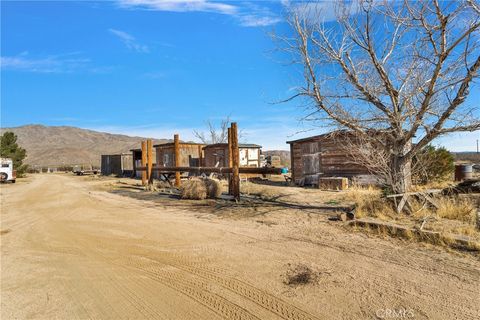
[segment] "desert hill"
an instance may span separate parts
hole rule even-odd
[[[91,164],[99,167],[101,154],[115,154],[126,152],[133,148],[139,148],[142,140],[147,139],[142,137],[133,137],[125,135],[107,133],[67,126],[27,125],[23,126],[8,128],[0,128],[1,135],[6,131],[13,131],[18,137],[18,144],[27,150],[27,157],[25,162],[31,166],[56,166],[82,164]],[[154,139],[154,143],[161,143],[171,141],[166,139]]]

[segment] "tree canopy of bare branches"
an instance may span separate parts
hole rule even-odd
[[[218,127],[210,120],[206,121],[207,131],[205,132],[194,130],[194,134],[202,143],[207,144],[226,143],[228,140],[228,129],[230,122],[230,118],[228,115],[226,118],[221,120]]]
[[[409,188],[411,181],[410,163],[415,154],[439,136],[454,132],[480,130],[480,109],[478,101],[473,104],[465,103],[470,92],[478,89],[475,84],[480,66],[479,30],[480,26],[480,7],[475,0],[440,2],[436,0],[416,1],[357,1],[345,3],[336,3],[336,22],[322,22],[322,6],[312,2],[292,4],[287,13],[287,18],[291,32],[286,35],[274,35],[281,48],[302,71],[302,82],[294,96],[287,99],[300,98],[312,109],[308,118],[326,125],[350,130],[379,150],[383,159],[387,158],[392,190],[398,192],[404,192]],[[373,130],[379,130],[383,135],[369,134]]]

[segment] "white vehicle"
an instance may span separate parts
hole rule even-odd
[[[1,167],[0,168],[0,182],[5,182],[10,181],[15,184],[16,178],[16,172],[13,168],[13,162],[11,159],[7,158],[0,158]]]

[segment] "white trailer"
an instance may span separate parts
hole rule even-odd
[[[16,172],[13,168],[13,163],[12,159],[8,158],[0,158],[0,182],[5,182],[10,181],[15,184],[16,178]]]
[[[86,174],[93,174],[95,175],[100,171],[96,169],[93,169],[93,166],[87,166],[89,169],[85,168],[86,166],[80,165],[75,165],[73,168],[72,172],[78,176]]]

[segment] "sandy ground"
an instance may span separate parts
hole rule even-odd
[[[273,212],[267,216],[238,218],[199,213],[187,207],[178,207],[99,190],[97,182],[66,174],[43,174],[1,188],[1,319],[142,319],[374,319],[400,318],[429,319],[476,319],[480,314],[480,264],[478,256],[448,252],[443,249],[391,239],[383,239],[348,230],[336,223],[326,220],[326,214],[296,211],[290,214]],[[290,286],[284,283],[286,270],[298,264],[305,264],[317,273],[317,281],[306,285]]]

